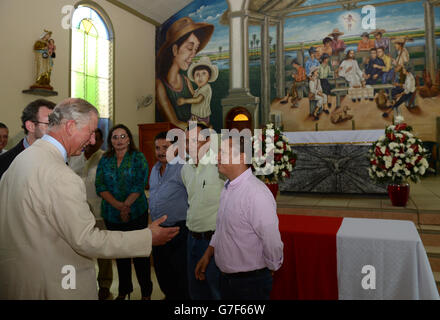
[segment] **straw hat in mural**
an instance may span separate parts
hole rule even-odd
[[[338,30],[340,29],[336,28],[334,29],[333,29],[332,33],[329,34],[329,36],[337,35],[338,36],[343,35],[344,33]]]
[[[374,34],[375,35],[379,33],[383,35],[386,31],[385,29],[376,29],[372,31],[371,30],[370,34]]]
[[[218,74],[218,68],[217,66],[212,64],[209,57],[207,56],[202,56],[199,61],[196,62],[191,64],[189,68],[187,73],[188,77],[191,81],[195,82],[193,76],[193,71],[195,67],[203,65],[203,66],[207,66],[211,71],[210,80],[209,78],[208,82],[213,82],[217,80]]]
[[[320,68],[317,66],[312,66],[309,71],[309,72],[308,76],[310,77],[313,73],[314,72]]]
[[[167,31],[166,36],[166,41],[163,43],[158,52],[158,56],[161,56],[164,52],[168,48],[181,38],[186,35],[193,32],[197,32],[197,36],[200,42],[197,52],[201,51],[206,45],[209,41],[211,37],[215,27],[211,24],[201,22],[195,23],[190,17],[184,17],[179,19],[172,24]]]
[[[412,42],[414,40],[407,37],[403,37],[401,36],[399,37],[398,37],[392,40],[392,43],[395,43],[404,44],[408,42]]]

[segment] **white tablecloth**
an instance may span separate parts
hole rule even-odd
[[[366,144],[370,144],[375,141],[384,134],[384,128],[379,130],[349,130],[327,131],[314,131],[292,132],[282,132],[289,140],[289,144],[304,144],[337,143],[347,143]]]
[[[363,219],[345,218],[337,234],[337,261],[339,299],[439,299],[439,295],[428,259],[421,240],[413,222],[408,221],[373,219]],[[373,266],[375,270],[375,290],[365,289],[362,285],[362,278],[372,275],[370,271],[363,275],[362,270],[365,265]]]

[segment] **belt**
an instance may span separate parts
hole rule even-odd
[[[234,278],[243,278],[255,276],[260,275],[264,273],[269,272],[268,268],[263,268],[261,269],[255,270],[247,272],[229,273],[220,273],[224,276]]]
[[[204,239],[207,240],[211,240],[211,238],[215,231],[211,231],[201,232],[202,233],[190,231],[192,237],[198,240]]]

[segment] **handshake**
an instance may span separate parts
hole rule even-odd
[[[160,224],[166,221],[167,217],[166,215],[165,215],[160,218],[156,220],[149,225],[149,229],[151,230],[152,236],[152,245],[155,246],[163,245],[170,241],[173,238],[179,233],[179,227],[171,227],[165,228],[160,226]]]

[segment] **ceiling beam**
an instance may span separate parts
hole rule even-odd
[[[325,8],[334,6],[338,6],[346,4],[353,4],[355,3],[369,1],[367,0],[343,0],[341,1],[337,1],[329,2],[318,4],[306,6],[292,8],[290,9],[286,8],[282,10],[272,11],[272,13],[281,14],[286,14],[308,10],[315,9]]]
[[[268,11],[275,6],[281,2],[283,0],[268,0],[270,1],[266,1],[261,7],[257,9],[257,12],[263,13],[263,11]]]
[[[336,8],[325,10],[320,10],[320,11],[304,13],[287,15],[283,18],[289,19],[292,18],[296,18],[315,15],[323,14],[341,11],[345,11],[347,9],[340,7],[342,8]],[[371,3],[372,6],[376,7],[392,5],[406,3],[414,2],[418,2],[421,0],[390,0],[390,1],[378,3]],[[347,1],[343,1],[344,5]],[[439,2],[440,4],[440,0],[436,0]],[[358,2],[362,2],[360,1],[355,1]]]

